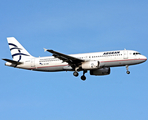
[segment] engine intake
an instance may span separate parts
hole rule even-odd
[[[99,67],[99,61],[87,61],[83,63],[82,64],[82,69],[88,69],[86,70],[94,69],[98,69]]]

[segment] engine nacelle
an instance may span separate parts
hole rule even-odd
[[[99,61],[87,61],[83,63],[82,64],[82,69],[86,69],[90,70],[91,69],[95,69],[99,68]]]
[[[109,75],[110,73],[110,68],[109,67],[106,67],[102,68],[94,70],[90,70],[90,75],[97,75],[95,76],[104,75]]]

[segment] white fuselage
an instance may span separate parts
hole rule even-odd
[[[78,71],[83,71],[83,73],[81,77],[82,80],[86,80],[85,73],[90,72],[90,75],[100,76],[101,75],[109,75],[111,70],[110,71],[110,67],[126,66],[126,73],[130,75],[130,71],[128,69],[129,65],[132,65],[139,64],[146,61],[148,59],[143,55],[142,55],[136,51],[130,50],[118,50],[114,51],[98,52],[92,53],[76,54],[68,55],[58,52],[54,50],[44,48],[44,51],[46,51],[52,54],[52,56],[46,57],[39,57],[37,58],[32,56],[14,37],[8,37],[7,39],[10,50],[13,60],[4,58],[3,60],[6,61],[5,65],[17,68],[38,71],[50,72],[63,71],[74,71],[73,74],[76,78],[79,74]]]
[[[129,65],[133,65],[141,63],[147,60],[147,58],[139,53],[135,51],[131,50],[118,50],[116,51],[98,52],[92,53],[76,54],[68,55],[87,61],[99,61],[100,65],[100,69],[102,67],[113,67]],[[24,63],[21,65],[17,65],[17,68],[21,68],[30,70],[41,71],[53,72],[54,71],[74,71],[70,65],[66,62],[64,62],[61,60],[52,56],[48,56],[50,57],[44,57],[32,58],[20,61]],[[7,62],[6,65],[11,66],[10,63]]]

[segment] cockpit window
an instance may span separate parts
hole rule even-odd
[[[141,54],[137,52],[138,53],[133,53],[133,55],[141,55]]]

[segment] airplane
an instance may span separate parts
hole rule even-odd
[[[126,73],[130,75],[129,67],[130,65],[134,65],[142,63],[146,61],[147,60],[146,56],[142,55],[138,52],[133,50],[125,50],[127,49],[121,50],[110,51],[100,52],[88,53],[67,55],[50,49],[45,49],[44,47],[44,51],[46,51],[52,53],[52,56],[44,57],[33,57],[17,40],[13,37],[7,37],[7,39],[10,50],[13,60],[7,59],[2,59],[7,62],[4,64],[7,66],[29,70],[38,71],[48,72],[65,71],[73,71],[73,75],[76,77],[80,74],[77,72],[83,71],[83,75],[81,77],[82,81],[86,80],[85,73],[87,73],[87,71],[90,71],[90,75],[100,76],[103,75],[109,75],[111,70],[110,71],[110,67],[114,67],[125,66],[126,68]]]

